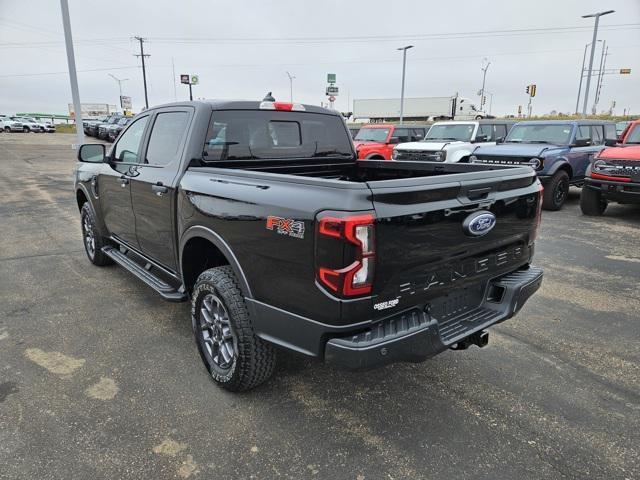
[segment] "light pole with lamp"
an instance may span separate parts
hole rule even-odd
[[[290,72],[286,71],[286,73],[289,79],[290,83],[290,102],[293,103],[293,81],[296,77],[290,74]]]
[[[616,12],[613,10],[605,11],[587,15],[583,15],[582,18],[595,18],[592,42],[591,44],[591,48],[589,66],[586,84],[585,89],[585,95],[583,105],[583,109],[582,114],[583,118],[586,117],[588,99],[593,66],[594,57],[597,40],[597,34],[600,17],[609,14]]]
[[[405,83],[406,61],[406,54],[407,50],[413,48],[413,45],[397,48],[398,51],[403,51],[403,59],[402,80],[401,91],[400,114],[400,125],[403,121],[404,107],[404,97]]]

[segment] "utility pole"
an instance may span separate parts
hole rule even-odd
[[[489,67],[491,63],[486,58],[483,60],[487,61],[487,64],[482,68],[481,69],[483,72],[483,80],[481,92],[480,106],[481,110],[483,106],[483,102],[485,91],[486,74]]]
[[[401,91],[400,114],[399,121],[401,125],[403,121],[404,107],[404,99],[405,83],[406,61],[406,56],[407,50],[413,48],[413,45],[403,47],[397,48],[398,51],[403,51],[403,57],[402,80]]]
[[[579,112],[579,104],[582,88],[582,84],[584,76],[586,57],[587,47],[592,44],[588,43],[586,43],[584,49],[582,66],[580,71],[580,75],[579,86],[576,104],[575,111],[576,116]],[[598,40],[598,42],[602,42],[602,40]]]
[[[79,148],[84,142],[84,134],[81,107],[78,85],[71,27],[68,4],[68,0],[60,0],[62,18],[65,40],[68,65],[74,112],[77,139],[76,148]]]
[[[286,73],[289,79],[290,83],[290,102],[293,103],[293,79],[297,78],[289,73],[291,72],[286,71]]]
[[[148,101],[147,84],[146,80],[145,57],[150,57],[150,55],[144,53],[144,48],[143,46],[145,39],[141,37],[135,36],[137,37],[133,37],[138,40],[140,44],[140,54],[136,54],[135,56],[140,57],[142,62],[143,81],[144,85],[145,103],[145,109],[148,109],[149,106]]]
[[[592,73],[595,50],[597,39],[597,34],[600,17],[609,14],[616,12],[613,10],[605,11],[587,15],[583,15],[582,18],[595,18],[594,28],[592,42],[591,47],[589,67],[588,72],[585,90],[585,96],[583,104],[583,109],[582,114],[583,118],[586,117],[588,100],[590,85],[591,77]]]
[[[605,50],[606,41],[604,41],[602,46],[602,50],[600,66],[596,88],[594,103],[592,109],[592,114],[596,115],[597,109],[597,105],[598,105],[603,81],[604,69],[606,65],[606,60],[608,53],[608,45]]]

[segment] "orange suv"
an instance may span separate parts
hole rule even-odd
[[[358,159],[377,160],[391,160],[392,152],[395,146],[399,143],[415,142],[423,139],[426,134],[428,127],[416,125],[371,124],[369,125],[364,125],[359,131],[354,139]]]

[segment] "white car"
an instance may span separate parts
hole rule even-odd
[[[23,132],[23,127],[22,123],[14,120],[10,118],[3,115],[4,116],[0,116],[0,128],[7,133],[12,132]]]
[[[36,121],[33,117],[10,117],[14,120],[22,123],[24,132],[38,132],[55,131],[55,128],[51,126],[49,122],[45,123]]]
[[[514,122],[499,120],[479,120],[477,121],[453,121],[437,122],[432,125],[423,140],[417,142],[403,143],[396,146],[393,151],[392,160],[411,161],[430,161],[451,163],[467,161],[475,148],[480,145],[494,145],[504,139]]]

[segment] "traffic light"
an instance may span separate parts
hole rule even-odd
[[[530,95],[531,97],[535,97],[536,93],[536,87],[538,87],[534,84],[532,85],[531,86],[531,90]]]
[[[486,102],[486,96],[483,95],[481,101],[481,106],[484,106]]]
[[[530,94],[530,88],[529,84],[526,88],[526,93],[529,94]]]

